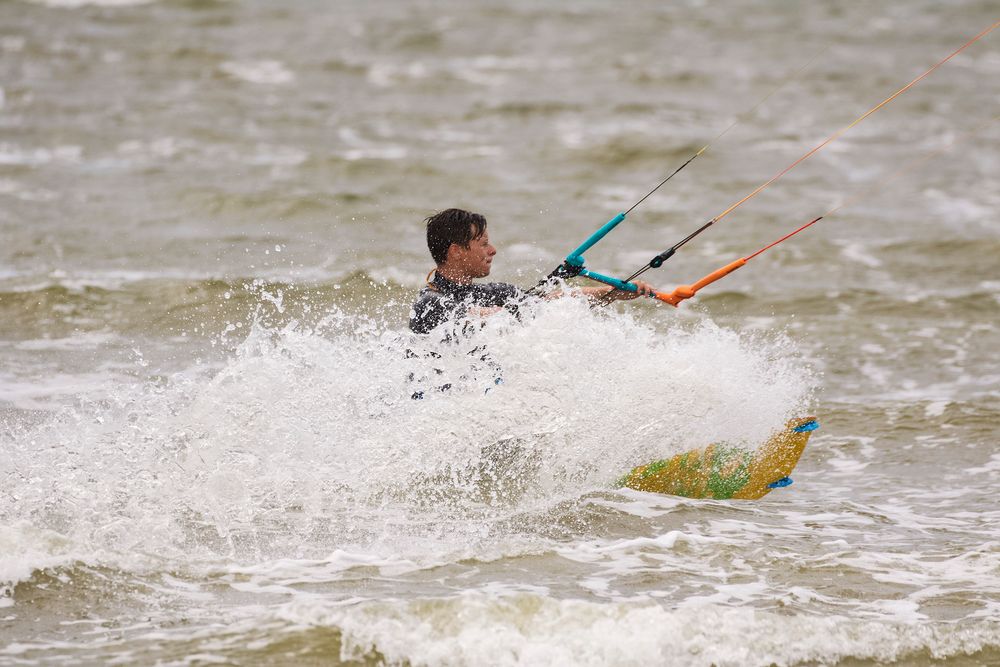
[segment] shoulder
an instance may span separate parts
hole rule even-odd
[[[451,308],[450,299],[439,291],[429,288],[425,288],[421,290],[411,308],[409,324],[410,329],[416,333],[428,333],[447,318]]]
[[[421,306],[425,307],[430,304],[441,299],[444,295],[440,292],[429,287],[425,287],[420,290],[414,303],[414,307]]]

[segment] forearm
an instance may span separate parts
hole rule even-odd
[[[613,287],[604,285],[600,286],[577,287],[566,291],[560,290],[545,295],[546,299],[560,298],[564,296],[583,296],[592,301],[605,301],[627,299],[633,299],[639,296],[655,293],[653,287],[647,283],[640,281],[634,281],[638,289],[634,292],[619,290]]]
[[[591,300],[596,300],[608,294],[613,289],[609,286],[593,287],[572,287],[566,290],[561,289],[546,293],[543,298],[549,300],[562,298],[567,296],[578,297],[585,297]]]
[[[655,290],[650,284],[643,281],[633,281],[636,287],[635,291],[630,291],[620,290],[610,286],[601,286],[585,287],[581,289],[584,295],[589,299],[593,301],[600,301],[605,302],[617,300],[630,300],[642,296],[647,296],[655,294]]]
[[[579,292],[591,300],[596,300],[606,298],[610,293],[614,291],[614,288],[610,286],[593,286],[591,287],[585,287],[579,288]]]

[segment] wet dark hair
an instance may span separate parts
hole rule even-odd
[[[485,231],[487,224],[486,218],[479,214],[455,208],[450,208],[426,218],[427,242],[431,255],[436,264],[441,264],[446,261],[448,249],[453,243],[468,248],[471,241],[480,237]]]

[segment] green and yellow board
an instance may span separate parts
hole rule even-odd
[[[755,449],[716,444],[637,467],[618,481],[617,486],[643,491],[695,498],[730,499],[760,499],[774,489],[791,484],[790,475],[801,455],[811,434],[819,425],[814,417],[792,419],[782,431],[775,433],[763,444]]]

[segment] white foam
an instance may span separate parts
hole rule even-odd
[[[419,60],[408,62],[394,62],[386,60],[369,64],[367,72],[367,79],[371,84],[381,87],[388,87],[401,83],[415,82],[434,77],[451,79],[486,87],[494,87],[502,85],[510,81],[514,73],[525,71],[538,71],[544,69],[565,69],[569,63],[568,59],[558,58],[502,57],[488,55],[472,58],[458,58],[446,60]]]
[[[309,157],[309,153],[299,148],[287,146],[259,144],[254,155],[249,158],[248,163],[255,165],[282,167],[297,167],[304,163]]]
[[[88,6],[115,7],[122,7],[149,4],[155,0],[25,0],[34,4],[38,4],[52,7],[73,9]]]
[[[0,179],[0,194],[13,196],[24,201],[43,202],[54,201],[60,197],[59,193],[49,190],[41,188],[28,188],[15,181],[7,179]]]
[[[942,416],[947,408],[951,404],[951,400],[940,400],[928,402],[924,409],[926,417],[938,417]]]
[[[428,67],[420,61],[417,61],[405,64],[399,64],[388,62],[377,62],[370,65],[367,74],[368,81],[374,85],[381,87],[389,87],[398,82],[423,79],[428,77],[430,73]]]
[[[61,270],[51,271],[39,280],[39,274],[11,272],[4,277],[23,279],[16,284],[4,287],[5,290],[13,292],[33,292],[55,287],[61,287],[74,292],[81,292],[89,288],[94,288],[112,291],[121,289],[130,284],[150,280],[209,280],[213,279],[224,280],[224,276],[211,273],[202,273],[177,269],[173,269],[148,271],[140,270],[98,270],[88,271],[84,270],[69,272]]]
[[[849,658],[891,662],[925,650],[938,660],[1000,645],[1000,625],[993,619],[967,626],[853,619],[838,615],[812,616],[701,604],[693,614],[690,609],[673,611],[650,603],[595,603],[522,594],[498,599],[478,594],[468,594],[458,598],[401,602],[370,602],[348,607],[326,605],[319,601],[294,602],[280,608],[275,616],[297,630],[313,627],[336,628],[342,633],[341,660],[360,660],[377,652],[391,663],[438,665],[561,665],[668,664],[683,667],[749,667],[811,663],[832,664]],[[891,605],[900,616],[906,604]]]
[[[679,544],[703,544],[720,542],[720,538],[710,538],[694,533],[686,533],[674,530],[659,536],[628,539],[595,544],[579,543],[571,547],[558,550],[561,555],[572,560],[591,560],[595,558],[605,558],[610,553],[620,554],[635,551],[645,551],[651,549],[655,551],[672,550]]]
[[[0,445],[11,463],[31,473],[0,496],[0,516],[44,522],[46,516],[74,517],[72,538],[88,548],[191,556],[192,531],[210,531],[196,541],[198,553],[231,553],[239,543],[248,546],[242,557],[267,561],[280,552],[305,560],[323,558],[336,549],[425,565],[446,558],[494,558],[536,549],[548,540],[519,532],[490,534],[513,513],[543,511],[564,499],[609,487],[625,470],[675,452],[721,440],[758,444],[802,408],[810,380],[780,341],[755,340],[708,324],[659,331],[613,312],[596,316],[583,299],[568,298],[523,310],[523,323],[502,315],[483,322],[480,331],[462,344],[444,344],[334,311],[315,329],[293,323],[278,331],[257,325],[218,372],[200,365],[161,384],[111,387],[103,396],[109,406],[61,414],[34,430],[12,433]],[[24,404],[54,390],[5,382],[6,397]],[[482,451],[503,442],[516,442],[509,474]],[[659,537],[653,547],[664,551],[670,542],[708,539],[678,534]],[[468,351],[484,344],[492,359],[484,362]],[[261,287],[261,306],[280,307],[280,297],[266,298]],[[65,483],[82,475],[108,484]],[[423,400],[410,399],[416,389],[426,392]],[[314,522],[328,524],[317,537]],[[601,359],[601,373],[593,372],[594,359]],[[506,483],[489,475],[508,474]]]
[[[356,568],[374,568],[383,576],[393,577],[420,569],[422,567],[410,560],[384,556],[365,552],[353,552],[337,549],[323,559],[310,560],[302,559],[281,559],[253,565],[231,565],[226,567],[225,572],[229,574],[247,575],[288,585],[294,583],[320,583],[338,580],[343,572]]]
[[[449,149],[441,153],[442,159],[452,160],[473,158],[486,157],[496,157],[504,154],[504,150],[500,146],[483,145],[460,148]]]
[[[27,41],[25,37],[20,35],[8,35],[0,38],[0,49],[1,49],[10,53],[15,53],[23,51]]]
[[[883,262],[874,255],[865,244],[858,241],[845,241],[837,244],[841,246],[841,253],[844,258],[854,262],[859,263],[871,268],[877,268],[883,265]]]
[[[118,338],[113,334],[102,332],[84,332],[66,338],[50,339],[39,339],[20,341],[13,346],[17,349],[24,350],[42,351],[53,350],[67,350],[96,349]]]
[[[592,499],[589,503],[640,517],[648,518],[665,515],[683,501],[680,497],[649,494],[629,489],[620,489],[620,493],[629,497],[629,502],[618,502],[600,498]]]
[[[924,195],[930,202],[932,208],[938,216],[952,223],[981,223],[988,224],[995,209],[987,203],[975,200],[969,197],[962,197],[954,196],[944,191],[932,188],[924,191]]]
[[[988,474],[992,476],[996,476],[995,473],[1000,473],[1000,454],[994,454],[986,464],[982,466],[970,468],[965,471],[971,474]]]
[[[220,65],[220,71],[236,79],[250,83],[264,85],[279,85],[291,83],[295,80],[295,74],[284,64],[278,60],[259,60],[227,61]]]
[[[0,524],[0,594],[5,586],[9,586],[28,579],[38,569],[64,565],[72,560],[73,542],[60,534],[50,530],[35,527],[25,519],[9,525]]]
[[[147,141],[131,140],[121,143],[116,147],[119,154],[127,156],[136,156],[163,159],[173,158],[183,152],[193,150],[198,144],[187,139],[179,139],[170,136],[166,136]]]
[[[33,377],[27,378],[0,371],[0,403],[6,402],[16,408],[28,410],[55,410],[63,406],[66,402],[90,396],[104,396],[109,388],[107,372],[99,371],[72,374],[68,373],[51,373],[42,378]]]
[[[16,145],[4,143],[0,145],[0,165],[31,166],[47,165],[51,163],[76,164],[82,160],[83,148],[76,145],[65,145],[52,148],[43,148],[23,149]]]

